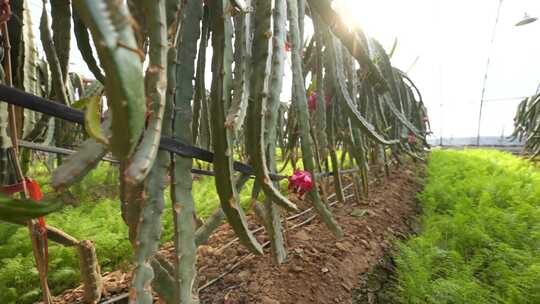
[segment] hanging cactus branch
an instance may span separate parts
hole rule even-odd
[[[418,160],[422,159],[429,122],[420,92],[408,76],[391,65],[390,57],[376,40],[367,38],[359,29],[350,30],[333,9],[329,0],[183,0],[50,0],[52,6],[44,5],[40,24],[41,40],[47,61],[38,59],[27,0],[13,2],[13,13],[22,23],[8,22],[18,45],[7,53],[17,55],[17,67],[5,67],[6,76],[16,72],[16,89],[0,83],[0,100],[25,109],[16,111],[0,103],[0,180],[5,184],[16,182],[35,157],[30,149],[70,156],[59,160],[50,180],[53,191],[62,192],[82,179],[104,158],[118,167],[120,209],[133,250],[133,273],[129,292],[122,296],[132,303],[153,303],[156,296],[166,303],[195,304],[199,302],[198,292],[222,277],[197,287],[197,247],[208,242],[213,231],[226,219],[239,242],[251,252],[249,257],[262,254],[268,244],[275,264],[283,263],[287,257],[284,232],[289,219],[298,217],[313,209],[318,213],[302,223],[308,223],[316,217],[339,239],[345,234],[329,207],[347,203],[342,175],[352,173],[358,199],[368,196],[370,174],[389,174],[392,164],[401,164],[405,156]],[[43,229],[53,241],[78,249],[85,302],[96,303],[103,297],[103,283],[92,240],[79,241],[54,227],[47,226]],[[0,219],[21,224],[32,218],[57,211],[63,205],[58,202],[40,204],[0,197]],[[205,222],[199,220],[192,187],[200,174],[214,179],[219,205]],[[540,145],[536,140],[540,127],[535,121],[539,98],[525,100],[519,107],[515,136],[528,138],[535,153],[540,153]],[[170,261],[157,252],[162,240],[162,218],[168,186],[170,190],[174,249]],[[69,70],[71,29],[82,57],[95,79],[87,79]],[[251,209],[263,227],[252,231],[239,197],[245,185],[251,186]],[[46,264],[38,238],[32,238],[45,301],[51,303],[46,282]],[[12,145],[8,130],[15,140],[22,136],[25,149],[20,152],[25,166],[13,166],[18,144]],[[292,72],[291,100],[283,100],[286,76]],[[314,206],[292,216],[281,218],[303,205],[299,200],[306,200]],[[304,38],[306,19],[313,23],[313,35]],[[265,230],[268,242],[261,245],[254,234]],[[327,177],[333,178],[335,194],[327,195]],[[289,180],[288,194],[282,190],[284,178]],[[208,66],[212,77],[209,92],[207,88]],[[335,197],[339,201],[329,204],[326,197]],[[292,176],[277,174],[292,171]]]

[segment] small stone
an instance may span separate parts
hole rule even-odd
[[[324,267],[320,270],[324,273],[330,272],[329,271],[329,269],[325,267]]]
[[[347,252],[345,251],[349,251],[349,248],[346,243],[338,242],[337,244],[336,242],[336,247],[341,250]]]
[[[201,245],[198,249],[199,253],[203,256],[211,256],[215,255],[215,251],[216,251],[213,247],[204,245]]]
[[[294,237],[302,241],[306,241],[311,240],[311,237],[303,230],[300,231],[294,235]]]
[[[292,271],[295,272],[297,272],[298,273],[303,271],[303,268],[299,266],[295,265],[292,267]]]
[[[264,296],[261,301],[262,304],[280,304],[280,302],[271,298],[267,296]]]
[[[367,209],[357,208],[353,210],[350,215],[354,217],[360,218],[361,217],[365,216],[367,213]]]
[[[347,285],[345,283],[341,283],[341,286],[348,292],[352,291],[351,290],[351,288]]]
[[[250,273],[248,270],[243,270],[245,271],[241,271],[238,275],[238,278],[243,281],[245,281],[249,279]]]
[[[369,244],[366,240],[362,239],[360,241],[366,248],[370,248],[370,245]]]

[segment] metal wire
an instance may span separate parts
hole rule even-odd
[[[484,78],[481,98],[480,105],[478,120],[478,124],[477,141],[476,143],[478,147],[480,144],[481,122],[484,100],[489,69],[491,59],[491,55],[495,39],[497,27],[499,20],[501,8],[502,6],[503,0],[500,0],[498,6],[496,18],[492,34],[489,50]]]

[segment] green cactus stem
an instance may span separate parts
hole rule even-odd
[[[88,240],[84,240],[79,243],[77,247],[79,255],[79,261],[84,293],[83,296],[85,303],[97,303],[101,298],[103,290],[103,283],[100,268],[97,262],[97,257],[95,248],[92,242]]]
[[[314,69],[311,74],[315,76],[314,81],[316,85],[314,92],[316,92],[316,111],[313,112],[313,133],[317,144],[319,148],[318,151],[321,160],[323,159],[327,159],[328,153],[328,140],[326,134],[326,112],[327,114],[325,102],[326,95],[323,76],[323,66],[324,62],[323,55],[323,50],[325,46],[324,39],[327,30],[322,25],[317,16],[313,16],[313,23],[315,32],[314,37],[316,42],[316,46],[314,52]]]
[[[132,185],[136,185],[146,177],[142,192],[142,198],[143,202],[136,225],[131,221],[130,226],[136,226],[135,255],[135,266],[130,295],[130,303],[153,303],[153,297],[149,287],[154,277],[154,273],[151,263],[151,258],[158,249],[161,232],[161,216],[164,206],[164,192],[167,182],[167,174],[170,161],[169,153],[163,151],[157,152],[162,125],[166,128],[169,136],[170,121],[162,121],[164,110],[165,95],[167,83],[165,78],[167,71],[167,42],[166,21],[165,0],[145,0],[138,3],[144,8],[146,20],[148,24],[150,41],[149,52],[149,66],[147,70],[145,81],[147,94],[153,105],[153,112],[147,129],[137,151],[133,156],[130,163],[124,172],[125,186],[128,190]],[[146,151],[147,155],[141,155],[142,151]],[[128,203],[135,204],[136,200]]]
[[[52,174],[51,187],[57,191],[61,191],[65,189],[84,178],[90,171],[96,167],[99,162],[105,155],[108,151],[106,146],[102,143],[98,142],[95,139],[91,138],[83,142],[77,152],[69,156]],[[108,116],[103,123],[102,128],[107,135],[110,132],[111,120]]]
[[[111,151],[120,160],[126,160],[133,152],[144,128],[146,108],[143,80],[141,50],[138,49],[132,25],[132,19],[125,5],[112,0],[79,0],[74,2],[74,7],[81,18],[91,31],[99,57],[106,74],[105,85],[107,98],[112,115]]]
[[[271,1],[265,0],[257,0],[255,6],[255,14],[254,18],[257,20],[254,31],[252,60],[250,97],[248,104],[246,120],[247,126],[246,130],[247,144],[246,148],[257,179],[266,195],[275,203],[284,208],[291,210],[297,210],[296,205],[291,202],[283,195],[279,191],[274,185],[269,176],[269,172],[266,158],[267,148],[265,144],[266,115],[269,113],[268,108],[269,90],[270,64],[271,57],[269,43],[272,34],[271,29]],[[277,107],[273,115],[277,112]],[[269,125],[269,129],[274,127]]]
[[[143,51],[145,57],[146,56],[148,44],[147,41],[148,36],[151,35],[152,21],[148,17],[148,12],[146,12],[147,6],[146,8],[141,0],[127,0],[127,5],[130,13],[134,21],[135,33],[135,37],[137,41],[138,48]]]
[[[35,43],[34,31],[33,29],[31,16],[27,1],[22,1],[23,6],[22,17],[21,36],[22,40],[19,45],[22,45],[22,52],[19,54],[22,58],[19,68],[21,73],[18,73],[18,77],[23,79],[19,81],[22,85],[22,89],[28,92],[39,95],[39,88],[37,71],[38,63],[38,55]]]
[[[304,166],[306,170],[312,173],[314,184],[313,189],[308,194],[317,212],[325,224],[336,237],[340,238],[343,236],[343,232],[331,213],[327,206],[323,204],[319,195],[318,190],[317,179],[315,175],[315,167],[312,144],[310,136],[310,131],[309,116],[307,106],[306,91],[304,85],[304,80],[302,71],[300,49],[301,45],[299,29],[298,8],[297,4],[299,0],[287,0],[287,7],[290,30],[293,80],[293,87],[294,105],[298,114],[299,124],[301,135],[301,142]]]
[[[343,188],[336,149],[335,130],[335,123],[334,119],[336,110],[336,101],[333,97],[331,103],[327,112],[327,123],[326,125],[328,129],[327,131],[328,139],[328,148],[331,160],[333,176],[333,180],[336,196],[340,203],[345,203],[345,199],[344,195]]]
[[[270,80],[270,96],[267,101],[265,140],[266,145],[267,165],[271,173],[276,173],[276,138],[278,131],[281,126],[277,120],[281,118],[280,111],[280,97],[282,90],[284,72],[286,33],[286,0],[278,0],[274,1],[273,18],[272,55],[271,64],[272,70]],[[267,226],[267,231],[270,241],[270,249],[274,260],[278,265],[285,261],[287,255],[284,243],[280,214],[271,198],[267,197],[264,202]],[[275,188],[279,188],[278,184],[274,183]]]
[[[221,206],[231,226],[240,239],[241,243],[254,253],[262,254],[262,247],[249,230],[245,216],[239,204],[238,190],[233,186],[233,131],[225,127],[225,116],[231,101],[231,83],[232,45],[231,41],[232,35],[232,24],[230,14],[229,0],[219,0],[212,3],[210,7],[212,38],[212,44],[214,51],[212,62],[212,86],[211,91],[212,131],[212,144],[214,152],[215,185],[220,199]]]
[[[252,13],[247,12],[238,14],[234,17],[235,25],[235,43],[234,62],[235,66],[233,84],[233,96],[226,120],[226,126],[234,129],[235,133],[238,133],[245,120],[250,92],[251,50],[252,39],[251,38],[252,28],[251,21]],[[251,5],[248,1],[247,6]]]
[[[196,218],[194,202],[192,192],[192,176],[191,172],[193,160],[190,158],[186,158],[174,155],[172,159],[172,174],[171,193],[174,230],[175,258],[174,267],[175,290],[174,297],[174,303],[190,304],[198,302],[198,295],[193,287],[195,282],[196,274],[195,264],[196,256],[195,231],[197,227],[194,219]],[[177,52],[176,63],[174,67],[176,75],[176,83],[173,128],[173,138],[188,144],[193,144],[191,125],[193,117],[191,103],[193,95],[193,86],[192,82],[195,75],[195,57],[197,53],[197,41],[200,34],[200,24],[202,16],[202,2],[198,0],[185,0],[181,12],[182,16],[179,26],[180,30],[176,44]]]
[[[384,93],[382,97],[384,104],[388,107],[390,111],[398,120],[421,140],[425,141],[424,137],[421,133],[408,119],[405,115],[403,109],[402,96],[400,96],[393,68],[391,67],[390,60],[383,48],[377,40],[371,38],[370,43],[373,47],[374,52],[373,53],[374,58],[377,58],[376,62],[378,67],[389,86],[389,92]]]
[[[141,7],[145,11],[147,15],[145,19],[148,26],[149,42],[149,65],[146,71],[145,82],[145,90],[147,98],[152,106],[148,124],[142,139],[130,161],[125,173],[128,182],[135,184],[142,182],[147,175],[155,160],[158,151],[163,120],[167,83],[167,35],[165,9],[163,5],[148,3],[148,1],[143,1]]]
[[[193,101],[193,114],[192,133],[193,131],[192,139],[194,143],[200,143],[199,134],[201,133],[203,126],[209,126],[206,103],[205,75],[206,59],[206,52],[208,44],[210,23],[208,6],[204,6],[203,11],[201,37],[198,50],[197,59],[197,63],[195,81],[195,91]],[[206,147],[206,144],[201,146]]]
[[[218,207],[212,214],[211,216],[207,218],[206,222],[196,230],[195,237],[195,242],[197,246],[201,245],[206,244],[212,232],[217,228],[218,228],[221,223],[225,217],[225,214],[221,208],[222,207]],[[250,179],[250,175],[241,175],[236,181],[235,185],[237,192],[241,192],[242,189],[247,181]]]
[[[91,45],[90,44],[90,38],[86,27],[78,14],[74,8],[72,15],[74,32],[78,48],[80,52],[83,59],[91,72],[98,81],[103,84],[105,81],[104,76],[93,54]]]
[[[360,128],[373,140],[380,143],[389,145],[398,143],[400,140],[388,140],[378,133],[373,125],[365,118],[362,115],[358,110],[347,89],[346,84],[342,54],[339,42],[334,37],[333,47],[330,47],[330,51],[332,55],[332,62],[331,67],[336,76],[338,91],[341,95],[339,99],[342,103],[343,108],[345,109],[354,126]]]
[[[69,105],[70,103],[69,95],[67,94],[66,87],[63,75],[62,68],[59,58],[57,54],[50,28],[49,27],[49,17],[46,8],[46,0],[44,0],[44,3],[41,17],[40,28],[41,37],[44,50],[51,70],[52,82],[57,100],[65,105]]]
[[[161,254],[157,253],[151,260],[151,265],[154,271],[155,276],[152,282],[152,287],[156,292],[159,295],[160,299],[165,301],[165,303],[175,303],[174,296],[175,289],[174,282],[173,274],[174,270],[172,265],[167,261],[166,257],[162,256]]]
[[[138,222],[136,226],[135,253],[135,263],[134,276],[130,293],[130,303],[153,303],[151,290],[148,288],[154,277],[154,273],[150,263],[152,257],[158,248],[161,234],[161,217],[164,206],[164,199],[163,195],[166,185],[166,175],[169,165],[169,154],[164,151],[160,151],[154,165],[150,171],[146,180],[142,194],[143,206],[140,211]],[[137,203],[137,200],[129,202],[131,204]]]
[[[70,0],[50,0],[51,4],[51,12],[53,39],[53,43],[61,70],[63,82],[66,82],[68,77],[68,73],[71,44],[70,45],[71,37],[71,9]]]

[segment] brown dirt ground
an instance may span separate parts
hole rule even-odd
[[[224,304],[241,303],[281,304],[294,303],[352,303],[352,290],[358,284],[359,276],[369,271],[379,262],[395,240],[403,238],[411,232],[415,214],[417,213],[416,194],[421,187],[411,165],[407,168],[394,169],[388,178],[376,179],[371,188],[369,198],[358,201],[353,196],[344,204],[338,204],[333,207],[333,211],[344,232],[344,237],[337,241],[333,236],[317,218],[297,229],[289,230],[286,234],[289,255],[286,262],[278,266],[273,264],[269,255],[259,256],[250,255],[248,251],[237,243],[222,249],[234,237],[227,223],[223,225],[212,235],[208,246],[199,246],[198,265],[199,273],[198,284],[202,286],[237,264],[236,268],[212,285],[200,292],[201,303],[220,303]],[[112,297],[126,291],[129,280],[129,274],[119,270],[104,276],[107,297]],[[80,287],[73,290],[68,290],[55,299],[55,303],[81,303],[82,289]],[[304,216],[288,223],[289,228],[313,215],[309,213]],[[172,245],[166,245],[159,251],[169,257]],[[260,234],[256,237],[262,242],[268,241],[264,234]],[[250,218],[253,228],[257,227],[256,221]]]

